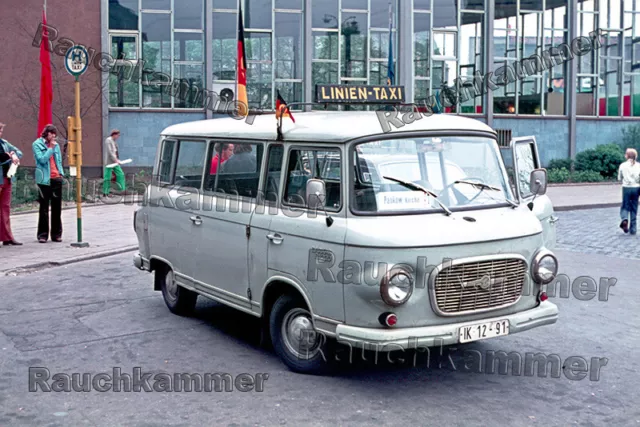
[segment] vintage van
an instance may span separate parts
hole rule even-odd
[[[277,354],[291,370],[307,373],[321,372],[328,366],[335,343],[382,352],[463,343],[513,334],[557,322],[558,308],[546,298],[546,287],[557,275],[558,263],[554,254],[556,217],[546,191],[546,170],[541,168],[535,138],[519,138],[499,144],[497,132],[478,120],[438,114],[384,132],[375,111],[315,111],[295,113],[295,123],[284,117],[280,133],[274,115],[257,116],[252,125],[232,118],[197,121],[170,126],[160,134],[153,179],[133,220],[139,244],[134,266],[155,273],[154,288],[160,290],[171,313],[189,315],[199,294],[263,319],[262,325]]]

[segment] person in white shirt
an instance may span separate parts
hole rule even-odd
[[[638,206],[638,201],[640,194],[640,165],[637,161],[637,153],[636,149],[628,148],[625,154],[627,161],[620,165],[618,173],[618,180],[622,182],[623,198],[620,212],[621,221],[620,226],[625,233],[629,233],[635,235],[637,230],[636,225],[636,221]]]

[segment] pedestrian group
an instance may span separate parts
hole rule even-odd
[[[45,243],[50,239],[54,242],[62,242],[63,229],[61,216],[62,208],[62,190],[65,176],[63,167],[62,152],[56,139],[58,134],[57,128],[49,123],[42,131],[40,137],[32,143],[32,148],[36,167],[35,178],[38,190],[39,215],[36,235],[38,242]],[[16,174],[10,174],[12,166],[17,167],[23,155],[21,150],[2,137],[6,124],[0,122],[0,165],[1,169],[0,182],[0,241],[3,246],[19,246],[23,244],[17,241],[12,234],[10,219],[10,212],[12,193],[12,185],[16,179]],[[120,135],[120,131],[114,129],[105,142],[109,162],[118,164],[111,168],[105,168],[103,191],[105,197],[109,196],[112,174],[115,174],[117,184],[121,191],[125,191],[125,177],[120,165],[118,154],[118,146],[116,142]]]

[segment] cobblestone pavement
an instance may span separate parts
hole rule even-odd
[[[560,219],[557,223],[557,248],[577,252],[597,254],[625,258],[640,259],[640,234],[633,236],[629,234],[624,234],[619,227],[619,208],[594,209],[556,212],[556,214]]]

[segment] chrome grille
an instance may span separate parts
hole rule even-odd
[[[513,304],[517,301],[523,290],[527,265],[523,259],[515,258],[507,258],[504,259],[483,260],[450,265],[446,266],[436,275],[433,290],[437,309],[444,315],[490,310]]]

